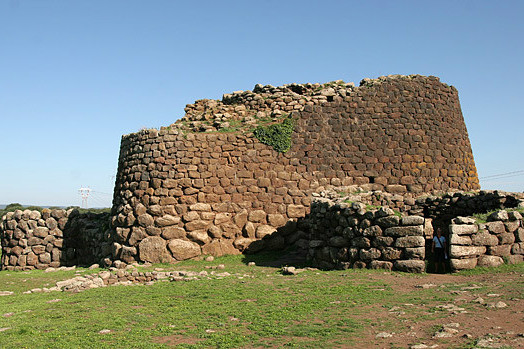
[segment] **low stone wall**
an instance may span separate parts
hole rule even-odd
[[[384,207],[377,209],[367,209],[365,204],[355,202],[350,204],[342,203],[334,203],[328,200],[318,199],[311,204],[311,213],[302,224],[308,231],[308,255],[315,266],[325,269],[370,268],[376,269],[380,268],[410,272],[423,272],[425,268],[425,255],[424,218],[420,216],[409,216],[401,217],[390,208]]]
[[[16,270],[45,269],[49,267],[57,267],[65,265],[89,265],[95,263],[110,264],[111,249],[109,224],[110,220],[109,213],[80,213],[76,210],[52,210],[44,209],[43,211],[17,210],[4,215],[0,224],[0,235],[2,250],[1,269]]]
[[[501,210],[490,215],[487,223],[478,223],[474,218],[464,217],[453,218],[452,223],[449,227],[450,234],[449,238],[450,244],[450,257],[451,267],[453,271],[476,268],[476,266],[485,267],[497,266],[505,263],[518,263],[524,261],[524,227],[522,215],[518,212]]]

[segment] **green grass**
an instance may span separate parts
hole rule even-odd
[[[485,223],[487,222],[487,218],[493,213],[500,211],[502,210],[500,209],[495,210],[489,211],[485,213],[479,213],[473,214],[473,218],[475,218],[478,224],[479,223]],[[524,214],[524,208],[508,208],[503,210],[509,212],[514,211]]]
[[[380,278],[385,272],[380,270],[304,271],[295,276],[283,276],[278,267],[259,267],[279,256],[275,252],[252,256],[229,256],[218,258],[212,262],[188,261],[173,265],[155,265],[141,270],[151,269],[210,271],[204,267],[225,264],[225,271],[235,275],[221,279],[206,279],[188,282],[158,282],[151,286],[119,286],[94,289],[78,293],[61,292],[26,294],[21,293],[31,288],[53,286],[56,281],[73,277],[75,273],[86,274],[97,272],[79,268],[75,271],[67,271],[46,273],[42,271],[18,272],[0,271],[0,291],[14,291],[16,295],[0,297],[0,328],[11,328],[0,333],[0,347],[5,348],[69,348],[73,347],[122,348],[159,348],[177,344],[181,348],[220,348],[293,346],[302,348],[333,347],[359,342],[359,334],[369,328],[401,332],[407,326],[406,322],[377,319],[372,313],[378,309],[390,309],[395,306],[406,308],[405,304],[432,306],[450,301],[452,295],[439,289],[412,289],[395,292],[391,286]],[[447,313],[442,311],[427,312],[412,306],[404,317],[420,319],[446,318]],[[523,266],[508,266],[494,272],[524,272]],[[419,278],[419,275],[392,273],[398,277]],[[257,267],[247,267],[247,261],[256,261]],[[103,329],[112,330],[107,334],[98,334]],[[7,317],[1,314],[15,313]]]

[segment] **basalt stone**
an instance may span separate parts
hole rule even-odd
[[[261,239],[265,237],[266,236],[273,234],[276,230],[276,229],[269,225],[262,224],[258,226],[256,231],[256,235],[255,235],[257,239]]]
[[[370,241],[371,240],[365,237],[357,237],[351,240],[351,246],[359,248],[363,248],[366,249],[370,247],[371,246]]]
[[[488,249],[488,254],[496,256],[506,257],[510,255],[511,255],[511,251],[512,245],[500,245],[496,246],[489,246]]]
[[[169,250],[171,251],[172,255],[175,259],[180,261],[196,257],[201,254],[201,250],[200,246],[196,243],[190,241],[179,239],[174,239],[169,241],[168,246]]]
[[[378,259],[381,257],[381,252],[379,249],[375,248],[372,248],[368,249],[361,249],[359,255],[360,259],[364,261],[369,261],[373,260]]]
[[[248,213],[248,220],[251,222],[256,223],[263,222],[266,220],[266,216],[267,216],[266,212],[262,210],[255,210]]]
[[[477,257],[486,253],[486,247],[482,246],[467,246],[451,245],[450,250],[450,257],[453,258],[470,258]]]
[[[394,246],[397,247],[405,248],[418,247],[425,246],[425,238],[422,236],[404,236],[396,239]]]
[[[456,271],[468,269],[474,269],[477,265],[478,259],[476,258],[456,259],[450,259],[451,270]]]
[[[512,244],[515,242],[515,238],[514,234],[510,233],[504,233],[497,235],[499,242],[500,245],[508,244]]]
[[[467,246],[472,244],[472,238],[469,236],[454,234],[450,234],[449,240],[451,245],[465,245]],[[482,245],[484,244],[479,244]]]
[[[174,261],[166,246],[166,241],[162,238],[158,236],[151,236],[144,239],[139,243],[138,250],[140,261],[154,263],[168,263]]]
[[[384,232],[384,235],[391,236],[423,236],[423,226],[419,225],[420,226],[403,226],[386,228]]]
[[[165,215],[161,217],[157,217],[155,221],[157,226],[159,227],[163,227],[175,225],[179,223],[180,221],[180,217],[175,217],[171,215]]]
[[[372,260],[369,265],[370,269],[383,269],[391,271],[393,267],[393,263],[388,261],[386,261]]]
[[[406,216],[401,218],[401,225],[406,226],[410,226],[423,225],[424,223],[424,218],[420,216]]]
[[[344,247],[349,245],[349,241],[345,238],[341,236],[334,236],[330,238],[328,242],[329,245],[335,247]]]
[[[491,246],[498,245],[499,241],[497,237],[497,236],[489,234],[487,231],[483,231],[485,232],[480,232],[471,236],[471,240],[473,245],[478,246]]]
[[[505,232],[505,227],[503,222],[499,221],[496,221],[492,222],[486,223],[486,227],[490,233],[496,234],[500,234]]]
[[[380,227],[385,228],[395,227],[399,225],[400,221],[400,217],[393,215],[392,216],[388,216],[379,218],[375,220],[375,223],[379,225]]]
[[[462,225],[452,224],[450,225],[449,226],[449,231],[451,234],[464,235],[469,235],[474,234],[478,232],[478,226],[476,225]]]
[[[394,263],[394,269],[397,270],[405,272],[416,273],[421,273],[425,271],[425,262],[422,260],[396,260]]]
[[[508,221],[509,219],[508,212],[504,210],[503,210],[492,213],[487,218],[488,221]]]
[[[468,217],[464,217],[458,216],[460,217],[453,218],[451,222],[456,225],[471,225],[476,223],[476,221],[474,218]]]
[[[393,245],[394,239],[393,237],[385,236],[379,236],[372,239],[372,245],[375,247],[384,247]]]
[[[478,258],[478,261],[477,266],[482,267],[495,267],[504,264],[504,260],[500,257],[499,256],[483,255]]]
[[[519,242],[521,243],[516,243],[512,245],[511,250],[511,254],[517,255],[524,255],[524,242]]]
[[[363,230],[363,236],[368,237],[376,237],[382,235],[382,230],[379,225],[374,225],[370,227]]]
[[[423,260],[425,257],[425,247],[416,247],[414,248],[405,248],[403,252],[403,258],[408,259],[419,259]]]
[[[400,258],[402,254],[402,251],[403,250],[390,247],[386,247],[381,249],[382,255],[382,259],[389,261],[394,260],[396,260]]]

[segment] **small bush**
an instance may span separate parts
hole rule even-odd
[[[281,122],[283,123],[268,125],[270,126],[260,126],[255,129],[253,133],[256,138],[262,143],[271,146],[278,152],[282,153],[286,152],[290,149],[291,145],[291,136],[294,130],[294,121],[291,117],[287,117]]]

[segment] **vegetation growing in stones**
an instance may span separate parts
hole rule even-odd
[[[271,146],[278,152],[287,152],[290,148],[292,143],[291,138],[294,128],[295,121],[290,117],[285,117],[281,123],[273,124],[266,126],[259,126],[255,129],[253,133],[256,138],[262,143]]]
[[[479,224],[480,223],[485,223],[487,222],[487,218],[492,214],[498,211],[500,211],[500,209],[495,209],[497,210],[492,210],[485,213],[477,213],[473,214],[473,216]],[[506,208],[504,209],[508,212],[515,211],[520,213],[524,215],[524,208]]]

